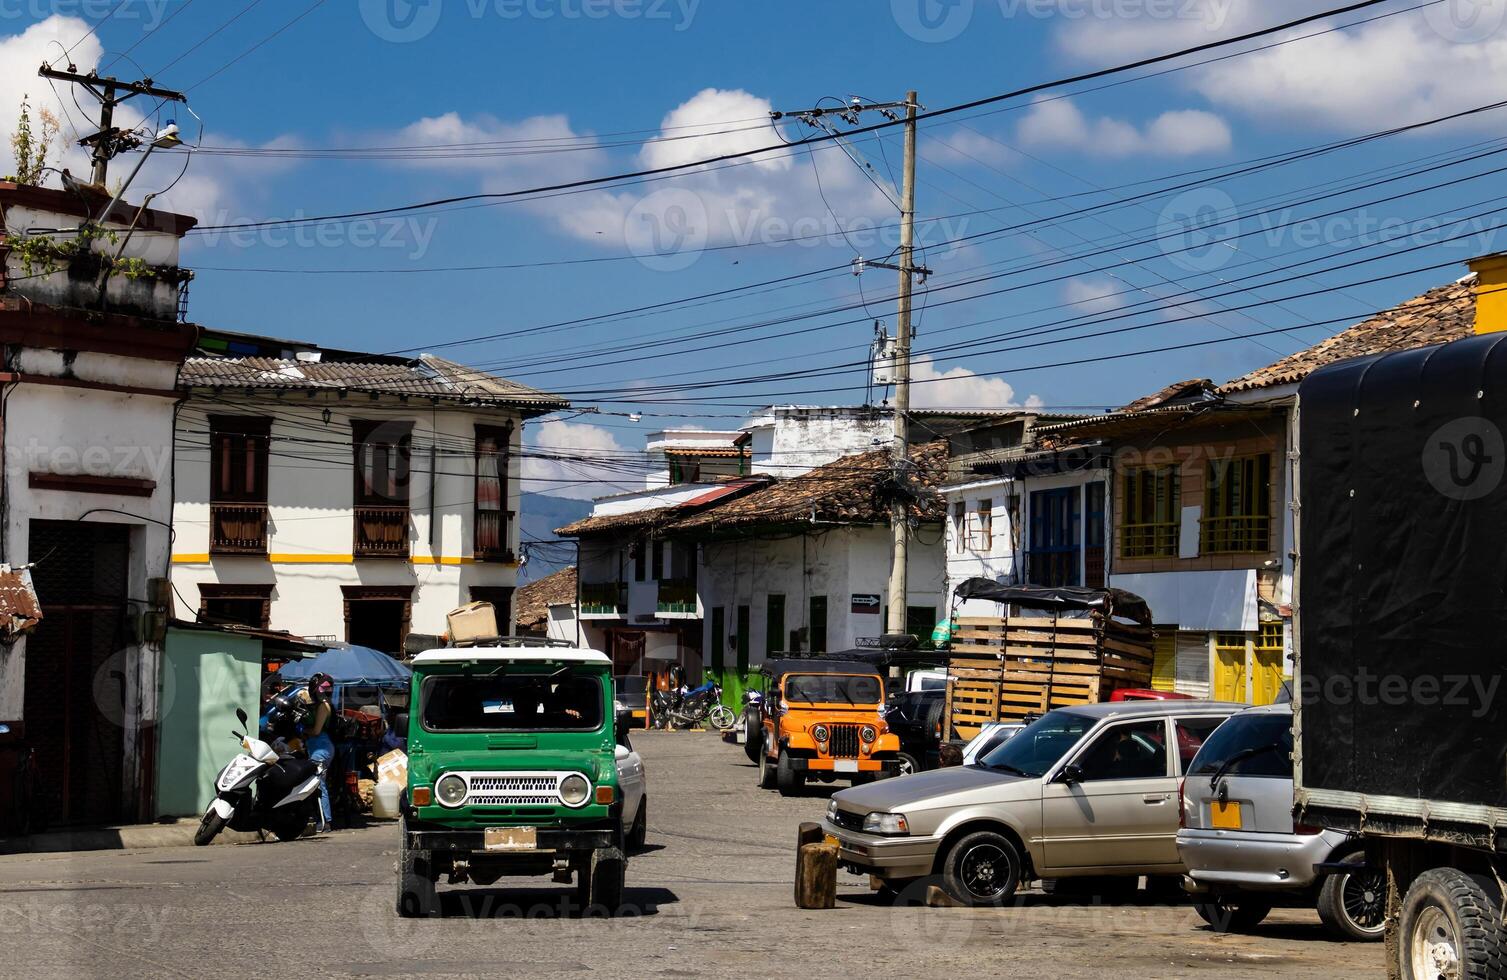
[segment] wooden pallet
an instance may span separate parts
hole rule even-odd
[[[1150,629],[1096,616],[1054,619],[1035,616],[1002,618],[961,617],[954,638],[946,710],[954,738],[973,738],[988,721],[1018,721],[1053,709],[1100,702],[1121,688],[1150,686],[1155,633]]]

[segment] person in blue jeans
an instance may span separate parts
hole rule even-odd
[[[334,687],[333,680],[329,675],[317,673],[310,678],[308,689],[313,707],[313,712],[306,731],[305,743],[309,759],[321,765],[319,792],[320,796],[320,819],[315,832],[326,833],[331,829],[332,814],[327,771],[336,751],[328,730],[333,713],[332,699]]]

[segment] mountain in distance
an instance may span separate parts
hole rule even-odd
[[[574,563],[576,559],[575,541],[571,539],[558,539],[553,530],[587,517],[593,507],[591,501],[530,492],[521,494],[520,539],[524,542],[548,542],[544,544],[526,544],[529,560],[519,571],[519,585],[535,581]]]

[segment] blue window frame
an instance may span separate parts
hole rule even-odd
[[[1075,586],[1080,584],[1081,519],[1079,487],[1053,489],[1031,493],[1031,538],[1029,564],[1031,584],[1050,586]]]

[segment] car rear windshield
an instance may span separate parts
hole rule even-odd
[[[883,684],[877,676],[820,674],[786,676],[784,687],[784,699],[789,702],[814,703],[849,703],[857,705],[874,705],[883,700]]]
[[[621,696],[633,696],[642,697],[648,690],[649,677],[642,675],[627,675],[616,678],[616,691]]]
[[[603,691],[600,679],[594,675],[563,675],[434,676],[425,681],[422,690],[422,721],[425,729],[436,732],[596,731],[603,726]]]
[[[1200,749],[1188,771],[1192,775],[1212,776],[1223,769],[1226,775],[1292,779],[1292,716],[1286,712],[1246,712],[1233,716],[1217,728]]]
[[[1041,777],[1096,724],[1096,719],[1069,711],[1057,710],[1048,713],[1026,727],[1003,744],[985,754],[975,765],[1029,777]]]

